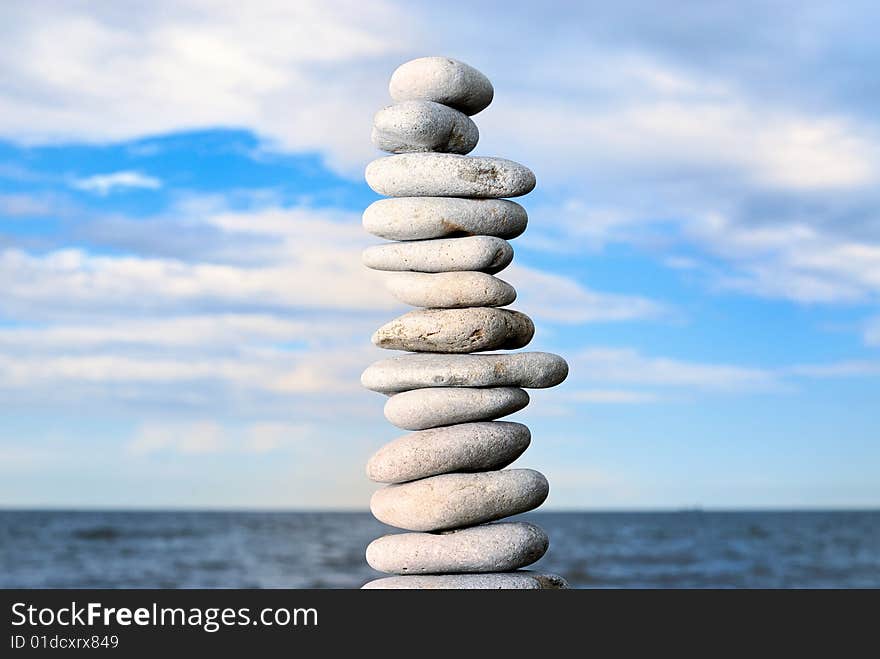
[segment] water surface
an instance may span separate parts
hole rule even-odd
[[[160,588],[354,588],[379,575],[364,564],[363,551],[370,539],[392,531],[366,513],[238,512],[139,512],[0,511],[0,587],[45,588],[153,587]],[[880,511],[798,512],[538,513],[521,516],[544,527],[551,539],[551,551],[534,567],[564,575],[575,588],[786,587],[880,587]]]

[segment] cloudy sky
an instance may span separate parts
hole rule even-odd
[[[670,2],[659,13],[651,3],[378,2],[162,0],[146,3],[11,1],[0,6],[0,506],[366,508],[371,486],[362,465],[379,445],[400,434],[381,417],[383,397],[359,389],[359,372],[382,352],[368,344],[372,330],[403,310],[359,262],[361,248],[376,241],[360,228],[360,212],[376,197],[362,181],[363,166],[378,154],[369,143],[371,114],[388,102],[387,79],[399,63],[425,54],[457,57],[484,71],[496,86],[495,103],[475,118],[483,136],[475,153],[516,159],[535,170],[539,187],[523,201],[530,214],[529,231],[515,242],[516,264],[501,274],[521,293],[515,307],[533,316],[539,329],[532,346],[566,356],[573,372],[564,386],[534,395],[531,407],[511,418],[531,425],[534,444],[517,463],[546,473],[556,508],[880,506],[880,126],[876,3]]]

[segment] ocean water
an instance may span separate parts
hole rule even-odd
[[[1,511],[0,516],[0,587],[40,588],[44,587],[271,588],[354,588],[379,575],[364,563],[363,550],[373,537],[392,531],[364,513],[212,512],[109,512]],[[827,512],[538,513],[521,516],[544,527],[551,537],[551,550],[534,568],[559,573],[578,588],[665,588],[696,587],[821,588],[880,587],[880,511]]]

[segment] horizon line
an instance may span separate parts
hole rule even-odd
[[[59,506],[55,505],[15,506],[0,504],[0,513],[10,512],[109,513],[243,513],[314,514],[353,514],[357,513],[370,514],[369,508],[353,507],[321,507],[311,508],[279,507],[228,507],[206,506],[181,507],[165,506]],[[613,514],[632,513],[636,514],[729,513],[763,512],[767,513],[808,512],[880,512],[880,505],[769,506],[722,506],[634,507],[575,508],[567,507],[538,509],[518,514],[523,515],[548,513],[557,514]]]

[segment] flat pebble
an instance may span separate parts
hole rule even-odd
[[[378,200],[367,207],[362,217],[364,229],[377,236],[391,240],[421,240],[448,236],[477,235],[497,236],[503,238],[514,238],[524,232],[528,221],[527,211],[520,205],[507,199],[468,199],[449,197],[400,197]]]
[[[465,423],[414,432],[402,436],[384,445],[369,459],[366,469],[368,478],[376,482],[397,483],[410,481],[444,473],[498,470],[508,465],[523,453],[530,443],[531,435],[527,426],[518,423],[497,421]]]
[[[469,422],[491,420],[506,416],[522,409],[528,405],[529,399],[528,393],[521,389],[509,387],[479,389],[473,388],[430,388],[413,390],[397,394],[388,399],[384,407],[384,413],[387,420],[395,426],[408,430],[419,430]]]
[[[545,388],[559,385],[568,375],[568,365],[561,356],[543,352],[520,352],[507,354],[465,355],[417,354],[399,356],[374,362],[362,373],[361,382],[364,387],[370,390],[388,394],[429,387],[498,387]]]
[[[435,196],[446,197],[497,198],[521,196],[531,192],[536,183],[534,173],[523,165],[504,158],[436,153],[408,153],[376,159],[367,165],[365,175],[367,183],[377,193],[392,197]]]
[[[535,330],[534,325],[529,317],[517,311],[484,307],[473,307],[462,309],[420,309],[409,312],[385,324],[376,331],[372,338],[373,344],[384,349],[442,353],[465,353],[501,349],[514,349],[523,347],[531,341]]]
[[[392,74],[389,85],[390,96],[396,101],[414,100],[415,99],[432,101],[453,107],[469,115],[475,114],[486,108],[493,100],[494,90],[488,78],[478,70],[460,61],[445,57],[423,57],[403,63]]]
[[[390,153],[435,152],[466,154],[473,150],[479,139],[479,129],[468,116],[450,107],[429,101],[406,101],[385,108],[376,113],[373,120],[372,141],[376,147]]]
[[[548,495],[549,487],[546,478],[538,472],[530,469],[510,469],[498,471],[444,474],[406,483],[388,485],[374,493],[371,499],[371,511],[378,520],[391,526],[416,531],[435,531],[465,527],[496,520],[529,511],[541,505]]]
[[[472,271],[432,273],[403,272],[389,273],[385,279],[386,288],[399,300],[412,306],[434,308],[452,308],[505,306],[512,303],[516,297],[516,291],[509,283],[485,273]]]
[[[482,525],[438,534],[430,533],[405,533],[389,535],[376,539],[366,549],[366,559],[370,566],[381,572],[401,574],[473,573],[506,572],[530,565],[542,557],[547,550],[549,542],[546,533],[535,525],[523,522],[513,522]]]
[[[481,271],[489,273],[497,273],[509,265],[513,258],[513,250],[510,244],[501,238],[486,236],[469,237],[429,240],[383,244],[369,247],[362,254],[363,264],[372,269],[387,271],[409,271],[433,273],[459,271]]]
[[[541,589],[567,589],[569,584],[561,577],[550,574],[542,574],[524,570],[507,573],[428,575],[413,575],[384,577],[366,583],[361,589],[470,589],[493,590],[522,589],[530,590]]]

